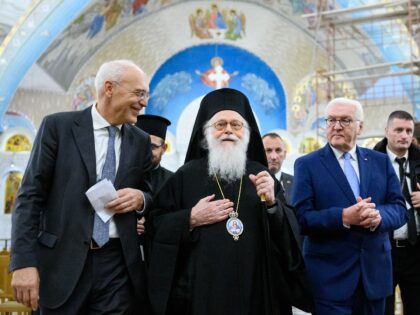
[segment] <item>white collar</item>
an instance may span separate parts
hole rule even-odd
[[[93,129],[96,130],[106,128],[111,125],[97,110],[96,106],[98,105],[96,104],[94,104],[91,111],[93,124]],[[115,126],[120,130],[121,130],[122,126],[122,124],[118,125]]]

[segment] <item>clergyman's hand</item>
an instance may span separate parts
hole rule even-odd
[[[256,175],[250,174],[249,177],[252,182],[255,186],[257,191],[258,196],[260,196],[264,195],[266,200],[267,205],[268,207],[273,206],[276,202],[274,191],[274,180],[270,174],[266,171],[261,171]]]
[[[13,271],[11,284],[14,290],[14,297],[16,301],[25,305],[35,311],[38,307],[39,291],[39,277],[38,270],[34,267],[27,267],[25,268],[17,269]]]
[[[190,228],[192,229],[199,226],[213,224],[225,220],[233,209],[233,203],[228,199],[214,200],[215,196],[214,194],[200,199],[198,203],[192,208],[190,218]]]

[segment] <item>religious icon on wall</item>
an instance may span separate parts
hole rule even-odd
[[[15,152],[26,151],[30,151],[32,147],[30,140],[24,135],[20,134],[16,134],[12,136],[6,141],[5,150],[7,152]]]
[[[232,78],[240,73],[236,71],[232,73],[227,72],[223,67],[224,62],[222,58],[216,56],[211,59],[211,67],[203,73],[196,69],[196,74],[200,75],[201,80],[204,84],[213,88],[214,89],[218,89],[226,87],[229,87],[229,83]]]
[[[246,19],[244,14],[234,9],[220,9],[216,3],[211,4],[210,9],[197,8],[196,11],[189,16],[189,22],[191,30],[191,36],[195,36],[201,39],[208,39],[213,38],[235,40],[242,38],[245,34]]]
[[[5,192],[4,214],[10,214],[12,211],[18,190],[23,176],[21,172],[14,172],[14,171],[9,173],[6,179]]]

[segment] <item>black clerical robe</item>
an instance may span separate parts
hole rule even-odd
[[[246,174],[243,178],[243,185],[238,208],[239,218],[243,223],[244,231],[237,242],[226,230],[226,220],[215,224],[197,227],[190,232],[189,223],[191,208],[202,198],[214,194],[218,200],[223,198],[215,180],[207,175],[207,159],[192,160],[179,169],[162,188],[156,199],[156,208],[151,214],[149,220],[148,235],[152,237],[149,276],[149,292],[154,314],[234,315],[247,314],[263,315],[291,314],[291,303],[296,304],[293,297],[288,296],[291,291],[300,296],[296,299],[306,296],[306,278],[301,291],[301,279],[305,277],[298,242],[295,238],[298,232],[292,233],[287,217],[280,203],[275,214],[269,214],[262,204],[248,175],[258,173],[266,168],[257,162],[248,162]],[[240,181],[230,184],[220,181],[224,195],[237,205]],[[289,287],[290,280],[295,285],[293,278],[298,273],[297,289]]]
[[[154,196],[156,196],[160,189],[173,173],[167,169],[159,165],[159,166],[152,170],[151,175],[151,181],[152,189]]]

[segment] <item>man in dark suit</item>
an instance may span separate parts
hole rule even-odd
[[[391,113],[388,119],[385,134],[386,137],[377,144],[374,149],[387,154],[399,178],[408,211],[409,222],[391,234],[393,273],[393,280],[394,288],[399,285],[405,315],[416,315],[420,314],[420,301],[418,297],[420,290],[420,243],[418,240],[418,235],[420,231],[419,208],[420,210],[420,186],[419,182],[420,168],[420,150],[418,146],[412,143],[414,128],[414,118],[407,112],[398,110]],[[387,299],[386,311],[386,315],[394,315],[395,296],[393,295]]]
[[[291,204],[292,189],[293,181],[293,176],[280,170],[286,157],[287,153],[287,149],[285,141],[276,133],[266,133],[262,138],[265,151],[270,172],[277,178],[281,184],[282,190],[288,204]]]
[[[406,211],[397,176],[387,156],[375,151],[358,147],[355,142],[363,127],[363,111],[360,102],[343,98],[339,98],[331,101],[326,108],[326,135],[329,142],[325,147],[298,159],[295,163],[294,183],[293,202],[297,210],[298,219],[305,237],[303,249],[303,253],[315,297],[315,313],[325,315],[349,314],[358,315],[383,315],[385,307],[385,298],[392,293],[391,247],[388,236],[389,232],[403,225],[406,221]]]
[[[134,309],[137,315],[147,313],[148,303],[145,296],[145,275],[136,230],[136,211],[144,210],[145,204],[151,204],[151,195],[142,191],[149,191],[150,183],[145,179],[151,167],[150,141],[148,135],[132,125],[136,122],[139,111],[147,105],[149,91],[147,75],[136,65],[128,60],[116,60],[102,64],[96,76],[95,83],[99,102],[83,111],[53,114],[45,117],[37,135],[26,172],[17,198],[12,218],[12,252],[10,268],[13,273],[12,285],[15,291],[16,300],[34,309],[38,308],[38,296],[41,314],[130,314]],[[115,214],[106,224],[95,213],[85,194],[88,189],[103,178],[110,179],[117,191],[117,198],[107,203],[106,208]]]

